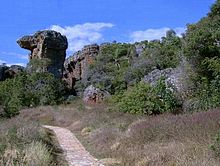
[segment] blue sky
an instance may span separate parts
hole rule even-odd
[[[27,56],[29,52],[19,47],[16,42],[18,38],[24,35],[32,34],[38,30],[49,29],[56,30],[67,36],[69,43],[68,55],[79,49],[84,45],[92,43],[100,43],[108,41],[131,42],[143,40],[150,40],[162,37],[167,29],[171,28],[176,30],[179,35],[184,31],[187,23],[195,23],[208,12],[210,7],[216,0],[7,0],[1,2],[0,9],[0,18],[1,22],[0,27],[0,34],[1,38],[0,45],[0,63],[4,62],[8,64],[26,64],[28,60]]]

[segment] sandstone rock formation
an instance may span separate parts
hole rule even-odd
[[[20,47],[31,51],[29,58],[30,60],[35,58],[36,59],[45,59],[45,58],[50,60],[50,62],[46,68],[49,72],[53,73],[56,77],[61,78],[63,73],[63,65],[65,60],[66,54],[66,50],[68,46],[67,38],[59,33],[55,31],[49,30],[45,30],[43,31],[39,31],[37,32],[33,35],[29,36],[25,36],[21,38],[17,41]]]
[[[84,92],[83,97],[84,102],[92,104],[101,102],[107,97],[111,94],[107,93],[109,92],[103,91],[97,88],[92,85],[90,85],[90,86],[86,88]]]
[[[82,50],[77,52],[72,56],[66,59],[65,64],[64,62],[65,71],[64,75],[64,79],[68,84],[69,89],[74,89],[75,83],[75,82],[84,78],[85,78],[86,75],[90,64],[92,64],[94,61],[95,56],[99,53],[99,46],[96,44],[92,44],[94,45],[89,45],[85,46]]]

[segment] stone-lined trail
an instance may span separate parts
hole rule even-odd
[[[53,131],[62,150],[64,154],[65,159],[67,162],[69,166],[105,166],[102,164],[96,159],[91,155],[89,153],[83,146],[70,130],[63,128],[59,127],[51,126],[44,125],[43,127],[52,131]]]

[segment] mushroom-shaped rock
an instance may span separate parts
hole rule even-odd
[[[63,73],[63,66],[66,56],[66,49],[68,48],[68,44],[66,36],[61,35],[60,33],[52,30],[46,30],[42,31],[38,31],[33,35],[21,37],[17,42],[20,47],[31,51],[31,53],[29,57],[29,59],[49,59],[50,63],[45,67],[47,70],[55,75],[55,77],[61,78]]]

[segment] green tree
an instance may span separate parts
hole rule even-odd
[[[198,23],[189,25],[186,34],[186,40],[185,53],[194,64],[197,68],[200,75],[210,78],[212,78],[219,69],[220,63],[219,65],[220,59],[219,61],[220,55],[220,12],[219,14],[220,8],[220,0],[217,0],[215,4],[212,6],[211,10],[206,17],[202,18]]]

